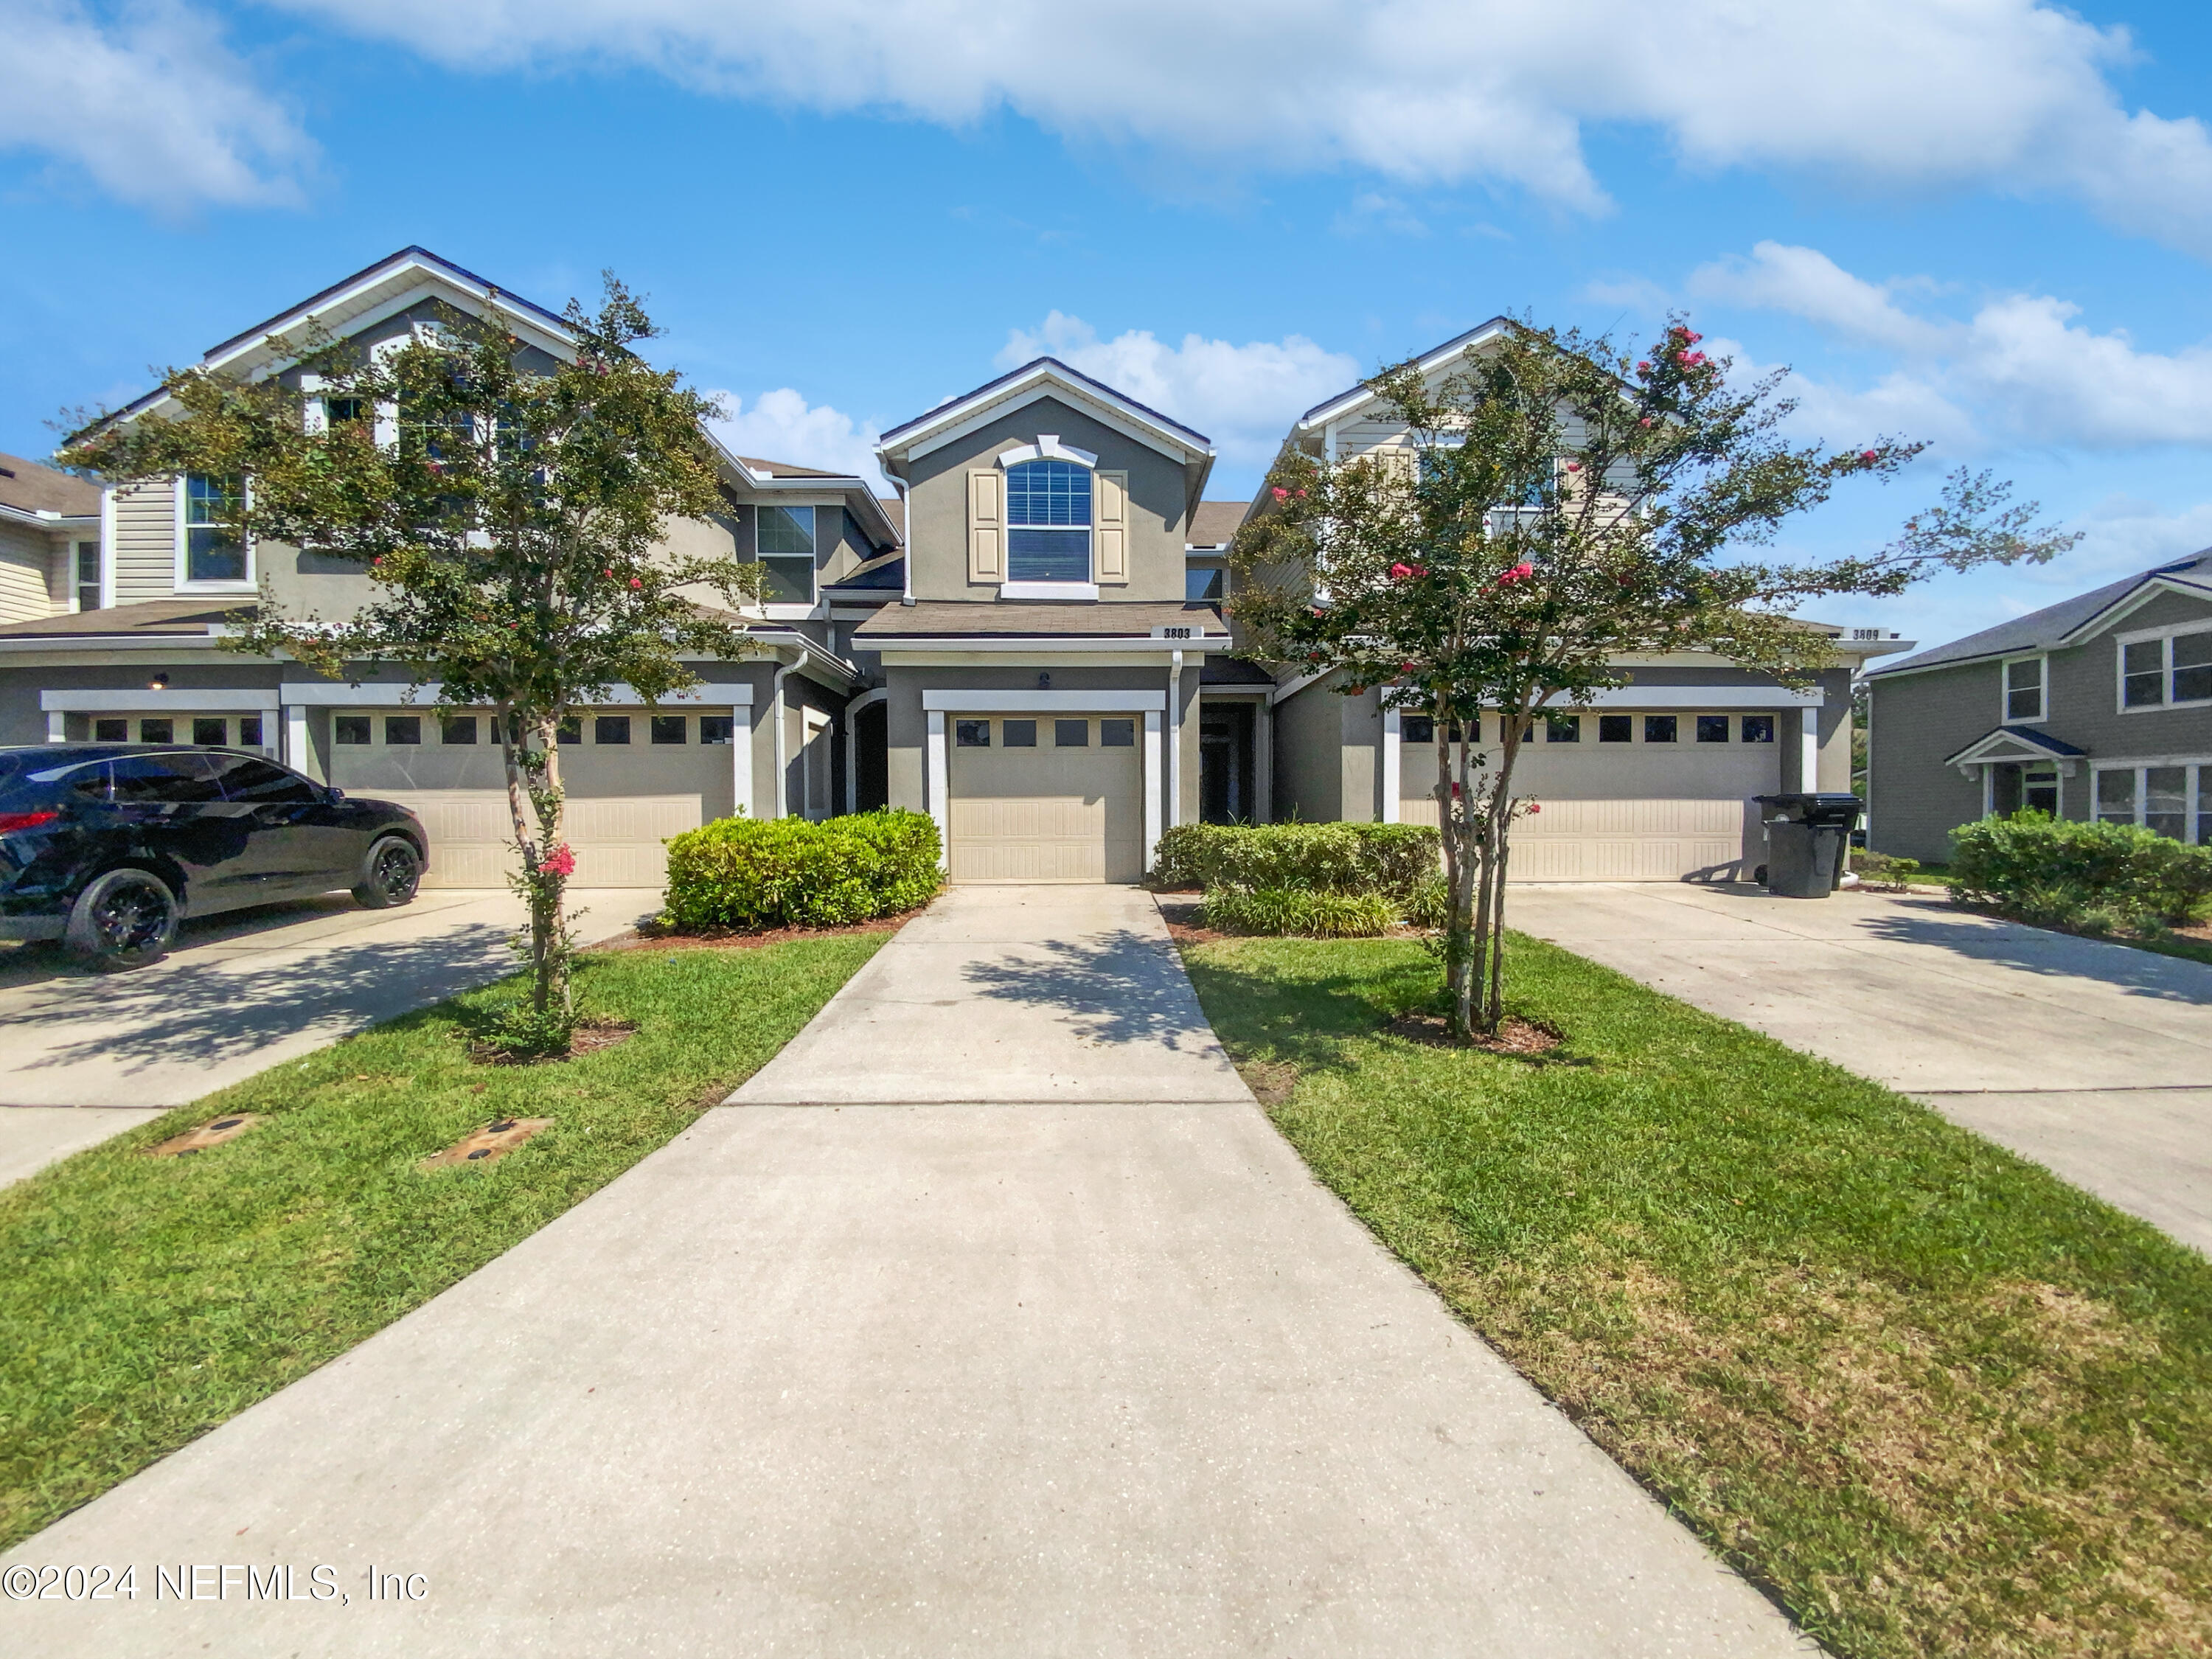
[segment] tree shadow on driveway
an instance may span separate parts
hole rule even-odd
[[[1104,1044],[1153,1043],[1176,1052],[1212,1046],[1216,1040],[1173,945],[1167,940],[1124,928],[1076,939],[1047,939],[1034,947],[1049,954],[1043,963],[1030,958],[972,963],[963,972],[969,983],[993,1000],[1060,1011],[1076,1036]]]
[[[218,962],[53,983],[0,1005],[0,1076],[93,1064],[128,1075],[158,1067],[214,1068],[306,1032],[333,1036],[432,1003],[515,971],[505,927],[476,922],[421,939],[332,939],[303,960],[294,957],[261,965]]]
[[[1942,900],[1895,901],[1888,913],[1867,917],[1867,933],[1887,943],[1917,945],[1944,950],[1971,960],[1994,963],[2049,977],[2089,979],[2131,995],[2189,1004],[2212,1005],[2212,965],[1957,910]]]

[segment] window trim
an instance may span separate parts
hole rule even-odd
[[[2105,773],[2129,773],[2133,778],[2133,824],[2146,827],[2148,798],[2147,773],[2152,769],[2179,769],[2185,772],[2187,781],[2184,799],[2185,836],[2182,845],[2212,844],[2196,839],[2207,812],[2212,812],[2212,753],[2198,755],[2155,756],[2091,763],[2088,787],[2089,822],[2118,822],[2105,817],[2100,807],[2100,779]]]
[[[2048,653],[2034,653],[2002,657],[1999,661],[2000,726],[2041,724],[2049,719],[2050,672]],[[2014,716],[2010,712],[2012,689],[2009,684],[2009,670],[2014,664],[2033,660],[2039,665],[2036,712],[2031,715]]]
[[[252,593],[258,591],[256,548],[251,537],[241,534],[240,538],[244,554],[244,574],[237,580],[197,580],[190,577],[189,530],[187,507],[187,475],[180,473],[173,478],[173,589],[178,593]],[[249,501],[252,485],[249,479],[244,486]]]
[[[1036,444],[1004,453],[996,458],[1003,479],[1003,524],[1006,540],[1001,596],[1012,599],[1097,599],[1097,456],[1060,445],[1054,434],[1041,434]],[[1073,465],[1092,475],[1086,495],[1086,519],[1082,526],[1017,526],[1012,516],[1012,473],[1023,466],[1054,462]],[[1080,579],[1017,576],[1013,569],[1012,538],[1018,529],[1079,530],[1085,537],[1085,574]]]
[[[2173,668],[2172,641],[2179,636],[2212,632],[2212,617],[2113,635],[2115,708],[2118,713],[2127,715],[2212,707],[2212,696],[2177,701],[2172,699]],[[2128,646],[2154,641],[2160,643],[2160,702],[2131,706],[2125,701],[2126,653]]]

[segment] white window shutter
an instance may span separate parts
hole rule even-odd
[[[1101,471],[1096,474],[1096,510],[1095,532],[1097,580],[1102,583],[1125,583],[1129,580],[1127,564],[1127,471]]]
[[[1005,580],[1004,544],[1003,477],[996,469],[972,471],[969,475],[969,580],[977,583],[997,583]]]

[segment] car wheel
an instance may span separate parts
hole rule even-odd
[[[411,842],[401,836],[382,837],[372,845],[363,863],[363,880],[351,890],[355,898],[366,908],[388,908],[406,904],[416,896],[422,872],[422,858]]]
[[[145,966],[164,957],[174,939],[179,920],[179,903],[168,886],[155,876],[141,869],[121,869],[100,876],[82,891],[73,906],[63,940],[70,955],[98,970],[114,971]]]

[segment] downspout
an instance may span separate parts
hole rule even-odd
[[[914,542],[909,486],[906,481],[892,474],[886,469],[884,474],[898,493],[902,506],[902,532],[903,591],[902,605],[909,607],[915,604],[913,585],[914,562]]]
[[[1184,653],[1180,648],[1170,652],[1171,664],[1168,691],[1166,790],[1167,798],[1164,817],[1166,828],[1175,827],[1180,821],[1180,682],[1184,663]]]
[[[773,677],[769,703],[773,730],[775,794],[773,817],[779,819],[787,814],[787,722],[783,700],[783,686],[786,677],[805,661],[803,651],[799,662],[778,667]]]

